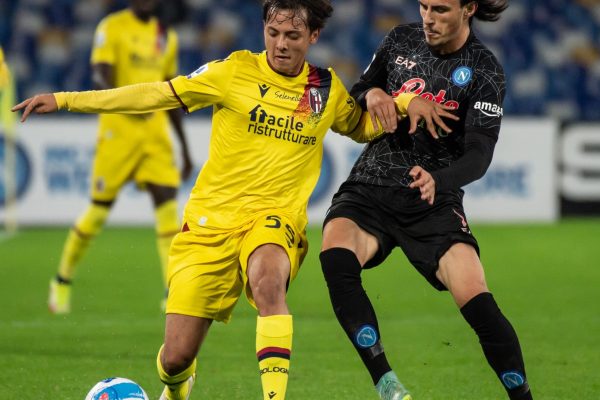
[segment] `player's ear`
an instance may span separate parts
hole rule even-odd
[[[311,45],[316,43],[317,42],[320,35],[320,29],[313,30],[310,34],[309,42]]]
[[[471,18],[475,13],[477,9],[477,3],[476,1],[472,1],[465,5],[465,7],[464,16],[467,18]]]

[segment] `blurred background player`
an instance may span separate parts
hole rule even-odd
[[[192,165],[181,121],[181,110],[172,110],[166,112],[155,112],[142,115],[100,115],[99,121],[98,139],[91,181],[91,203],[69,232],[60,261],[57,275],[51,280],[48,305],[51,312],[59,314],[70,312],[71,298],[71,285],[78,263],[86,251],[91,241],[101,230],[120,191],[131,179],[150,193],[155,211],[157,245],[165,288],[169,245],[180,228],[176,192],[181,180],[175,161],[172,142],[169,136],[167,114],[180,142],[182,161],[181,178],[186,179],[192,171]],[[163,27],[154,15],[159,0],[131,0],[129,8],[109,15],[102,20],[96,30],[91,58],[94,89],[106,89],[144,82],[163,81],[177,75],[177,38],[174,30]]]
[[[9,85],[11,79],[10,76],[10,72],[7,65],[5,61],[4,53],[2,48],[0,45],[0,94],[4,94],[6,89]]]
[[[4,153],[3,155],[4,165],[0,166],[0,170],[4,173],[3,179],[4,211],[4,221],[3,226],[6,233],[11,234],[15,232],[17,228],[17,221],[15,209],[16,201],[16,183],[15,174],[16,170],[15,137],[15,123],[16,119],[14,113],[9,112],[10,104],[14,104],[15,96],[15,90],[14,83],[1,46],[0,47],[0,134],[2,135],[4,143],[3,149]]]
[[[3,92],[6,87],[7,87],[10,80],[10,75],[8,67],[6,64],[3,50],[1,46],[0,47],[0,90]]]
[[[347,180],[335,195],[324,223],[321,263],[336,316],[367,368],[382,400],[406,399],[411,397],[391,369],[384,352],[375,311],[362,285],[361,271],[381,264],[395,247],[400,247],[413,265],[435,289],[449,291],[463,316],[476,333],[488,362],[499,378],[511,399],[532,400],[517,334],[500,310],[488,288],[479,256],[479,246],[468,225],[463,208],[463,186],[482,177],[490,164],[501,126],[505,85],[503,69],[493,54],[480,42],[471,29],[472,20],[496,21],[507,7],[506,0],[419,0],[422,22],[397,26],[384,39],[369,66],[350,93],[382,122],[386,131],[397,131],[368,144],[355,164]],[[453,107],[461,120],[448,123],[453,132],[448,135],[442,132],[435,139],[422,131],[410,136],[405,121],[397,125],[393,97],[401,93],[416,93]]]

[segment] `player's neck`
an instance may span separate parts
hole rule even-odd
[[[465,44],[468,40],[471,32],[470,27],[466,27],[455,39],[436,49],[435,50],[441,55],[446,55],[454,53],[460,50]]]
[[[149,22],[152,17],[152,14],[150,13],[142,12],[132,9],[131,11],[137,19],[145,23]]]
[[[306,60],[303,61],[296,72],[292,73],[285,72],[277,70],[270,62],[268,56],[266,59],[268,65],[271,70],[279,75],[284,76],[290,78],[294,78],[300,75],[304,69],[304,66],[306,62]]]

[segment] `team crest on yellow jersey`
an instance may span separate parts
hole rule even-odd
[[[317,114],[321,112],[323,101],[322,103],[322,98],[318,89],[314,88],[311,88],[309,92],[309,101],[310,107],[313,113],[317,113]]]
[[[306,120],[309,125],[315,126],[319,123],[327,105],[328,100],[331,88],[332,77],[330,71],[310,65],[307,84],[302,97],[294,114]]]

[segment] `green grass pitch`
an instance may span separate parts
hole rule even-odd
[[[39,399],[81,400],[98,380],[117,375],[135,380],[145,388],[151,399],[157,399],[162,388],[155,371],[155,355],[162,341],[164,317],[160,313],[161,284],[152,228],[112,228],[103,231],[81,264],[74,286],[73,311],[69,316],[51,316],[46,309],[47,285],[55,270],[67,229],[24,229],[14,237],[0,237],[0,399],[18,400]],[[529,380],[537,400],[600,399],[600,219],[578,219],[547,225],[476,225],[472,228],[480,243],[489,286],[519,334],[526,361]],[[476,338],[458,312],[448,294],[435,292],[409,264],[399,250],[382,267],[363,273],[363,280],[378,314],[385,347],[391,364],[417,400],[493,400],[507,398],[485,361]],[[333,316],[318,261],[320,229],[309,230],[310,251],[297,279],[291,286],[288,299],[295,321],[294,345],[287,398],[292,400],[321,399],[378,399],[367,373]],[[199,356],[198,380],[191,399],[262,399],[254,347],[256,314],[242,298],[229,325],[214,324]]]

